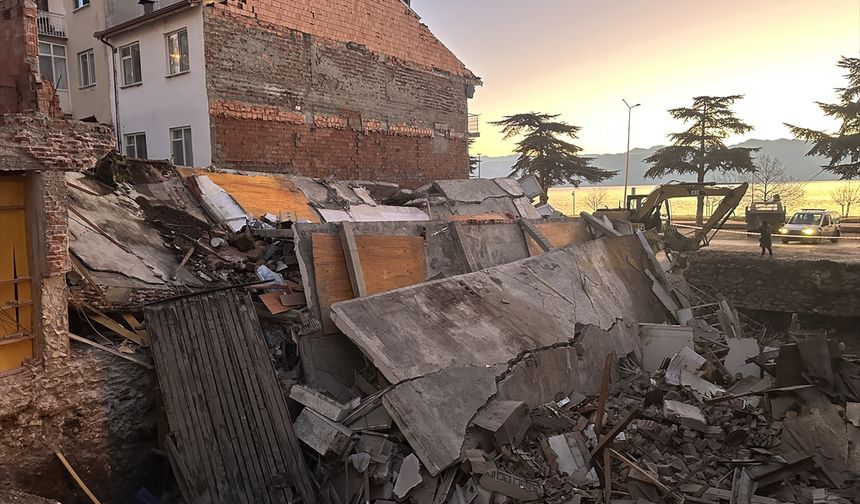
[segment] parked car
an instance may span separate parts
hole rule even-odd
[[[836,243],[841,235],[840,217],[838,213],[820,209],[804,209],[795,213],[789,221],[778,230],[782,243],[788,243],[792,241],[819,243],[822,239],[827,238]]]

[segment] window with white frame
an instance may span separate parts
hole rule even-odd
[[[90,0],[74,0],[74,9],[78,9],[82,7],[86,6],[90,4]]]
[[[146,137],[145,133],[139,133],[125,134],[124,139],[125,153],[127,157],[134,159],[147,159]]]
[[[52,82],[57,90],[64,91],[68,91],[68,81],[66,61],[66,46],[44,42],[39,42],[39,66],[41,75]]]
[[[168,65],[168,75],[174,75],[186,72],[190,70],[189,61],[189,57],[188,34],[186,29],[182,29],[165,35],[166,39]]]
[[[170,129],[173,163],[180,166],[193,166],[192,141],[191,126],[186,126]]]
[[[82,88],[93,86],[96,84],[95,69],[95,61],[93,49],[88,49],[78,54],[79,62],[80,86]]]
[[[123,86],[130,86],[142,83],[140,52],[139,43],[136,42],[120,48],[121,65],[123,77]]]

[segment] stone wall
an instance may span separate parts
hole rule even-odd
[[[749,310],[822,315],[845,318],[860,317],[860,262],[836,262],[828,260],[802,260],[783,258],[773,259],[755,255],[703,250],[687,256],[689,263],[685,276],[692,284],[709,292],[723,294],[738,308]]]
[[[374,12],[375,22],[390,20],[389,27],[384,33],[376,33],[373,26],[338,19],[329,13],[319,16],[311,26],[301,21],[304,16],[290,17],[287,12],[294,8],[275,1],[286,12],[283,16],[264,15],[260,9],[254,17],[244,10],[218,4],[204,11],[207,76],[214,164],[218,166],[293,173],[311,176],[393,181],[412,188],[433,179],[468,178],[467,119],[467,89],[478,81],[450,52],[411,16],[415,14],[399,1],[323,2],[295,9],[319,9],[340,3],[362,12],[397,3],[396,8]]]
[[[155,392],[156,381],[154,372],[98,350],[74,345],[69,358],[52,360],[47,365],[28,368],[21,373],[0,380],[0,487],[9,486],[71,504],[87,502],[56,458],[53,450],[60,450],[91,489],[104,502],[130,502],[131,491],[150,483],[144,466],[157,467],[160,461],[152,455],[151,449],[156,447]]]

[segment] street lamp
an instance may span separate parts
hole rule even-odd
[[[628,184],[630,149],[631,127],[632,113],[632,109],[641,106],[640,102],[632,106],[624,99],[622,99],[623,103],[628,107],[628,126],[627,145],[625,165],[624,184],[624,189],[622,207],[626,207],[626,200]]]
[[[572,206],[571,217],[573,217],[577,214],[575,213],[576,207],[576,194],[575,190],[571,192],[572,200]]]

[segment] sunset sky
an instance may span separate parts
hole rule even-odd
[[[473,145],[473,153],[494,156],[510,154],[514,143],[502,141],[497,131],[486,123],[512,113],[536,111],[561,114],[564,120],[583,127],[578,144],[589,154],[623,152],[626,147],[627,110],[621,100],[643,104],[633,112],[632,147],[647,147],[667,143],[666,134],[681,129],[680,123],[669,118],[666,109],[688,105],[694,95],[745,94],[734,110],[756,130],[731,142],[752,138],[771,139],[790,137],[782,122],[825,128],[833,125],[823,117],[813,102],[834,100],[833,88],[844,83],[835,64],[840,55],[855,56],[860,52],[860,0],[646,0],[412,0],[414,8],[438,38],[448,45],[484,83],[470,103],[470,112],[481,114],[482,137]]]

